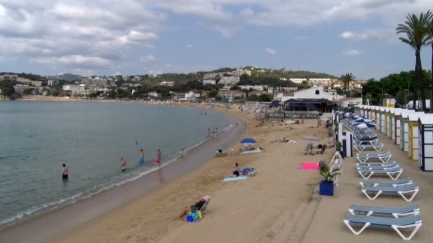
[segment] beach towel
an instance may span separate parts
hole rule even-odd
[[[237,177],[231,177],[225,178],[224,177],[223,182],[228,182],[235,181],[244,180],[248,178],[247,176],[241,176]]]
[[[317,162],[303,162],[300,167],[300,169],[305,170],[319,170],[319,163]]]

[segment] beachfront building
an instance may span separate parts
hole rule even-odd
[[[86,86],[83,84],[79,84],[81,85],[64,85],[63,88],[64,91],[70,91],[72,95],[80,95],[85,93]]]
[[[161,94],[160,94],[155,91],[151,92],[149,92],[147,93],[148,97],[153,98],[161,98]]]
[[[17,84],[14,86],[13,87],[16,93],[18,93],[23,94],[24,92],[24,90],[32,89],[35,88],[35,87],[27,85]]]
[[[350,107],[362,105],[362,98],[360,97],[350,97],[348,98],[341,98],[337,101],[339,102],[341,107]]]
[[[33,85],[31,86],[40,87],[42,85],[42,81],[36,81],[29,79],[21,77],[17,77],[16,80],[18,82],[24,84]]]
[[[284,96],[284,94],[282,93],[278,93],[276,97],[273,98],[280,100],[282,102],[283,102],[289,99],[324,99],[335,102],[342,98],[344,98],[344,96],[342,96],[338,95],[336,91],[331,89],[327,89],[323,86],[312,86],[314,87],[293,92],[290,93],[289,96]]]

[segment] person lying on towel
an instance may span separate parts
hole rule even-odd
[[[192,205],[188,206],[185,206],[185,207],[182,213],[179,218],[181,218],[181,219],[189,213],[192,212],[194,212],[201,209],[206,202],[210,199],[210,196],[205,196],[202,198],[197,202]]]

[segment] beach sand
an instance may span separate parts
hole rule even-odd
[[[408,205],[399,197],[381,196],[374,201],[369,201],[360,191],[358,182],[361,177],[355,173],[355,158],[347,158],[344,162],[344,175],[340,176],[340,187],[335,188],[335,197],[321,197],[317,195],[317,185],[321,178],[317,170],[299,170],[301,162],[317,162],[322,159],[329,162],[335,150],[330,148],[322,155],[304,155],[303,151],[308,142],[300,139],[304,136],[317,136],[323,140],[313,144],[328,143],[327,128],[313,128],[317,124],[317,120],[305,120],[305,124],[293,126],[295,130],[287,130],[285,125],[267,123],[261,127],[255,127],[254,113],[250,114],[241,113],[236,109],[222,111],[242,119],[252,126],[242,137],[254,137],[265,150],[258,154],[226,156],[221,158],[214,158],[201,167],[159,187],[148,194],[129,201],[110,211],[88,221],[50,241],[54,243],[99,242],[164,242],[204,242],[210,243],[231,242],[268,242],[272,243],[287,242],[304,242],[308,243],[325,242],[392,242],[401,240],[393,230],[368,228],[359,236],[352,234],[342,221],[351,203],[371,205],[390,206]],[[432,236],[428,229],[432,225],[431,218],[433,211],[427,206],[431,203],[433,175],[418,170],[416,162],[409,162],[406,154],[401,151],[387,138],[379,133],[380,140],[386,144],[383,150],[392,150],[393,156],[405,170],[401,178],[412,177],[422,190],[412,202],[420,204],[423,226],[415,236],[412,242],[431,242]],[[178,217],[184,207],[192,204],[205,195],[213,197],[201,222],[187,223]],[[258,175],[236,182],[221,182],[224,177],[231,176],[232,166],[237,161],[241,167],[254,167]],[[274,140],[284,138],[297,141],[297,143],[270,143]],[[232,147],[237,151],[242,145],[236,143]]]
[[[250,124],[250,131],[247,130],[243,137],[254,137],[258,142],[258,146],[265,148],[264,152],[257,154],[228,156],[213,159],[200,168],[160,187],[151,193],[127,203],[64,234],[50,242],[285,242],[289,240],[300,243],[309,226],[319,202],[311,199],[320,177],[318,171],[304,171],[299,169],[300,163],[318,161],[322,159],[329,160],[334,150],[327,151],[322,155],[302,155],[307,142],[300,139],[304,136],[309,135],[320,137],[323,143],[328,143],[327,128],[310,128],[318,124],[316,120],[306,120],[305,124],[293,126],[295,130],[288,130],[284,124],[268,123],[264,126],[256,127],[255,114],[247,114],[234,110],[225,111],[244,120]],[[210,195],[212,198],[204,218],[199,222],[190,224],[178,218],[185,206],[191,205],[205,195]],[[222,182],[223,177],[232,176],[232,166],[237,161],[241,167],[254,167],[258,174],[243,181],[231,182]],[[297,141],[297,143],[271,143],[272,140],[284,138]],[[235,144],[232,148],[236,151],[243,145]]]

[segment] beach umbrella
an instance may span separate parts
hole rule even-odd
[[[311,141],[319,141],[320,139],[314,136],[306,136],[301,138],[304,140]]]
[[[293,120],[286,120],[285,123],[286,124],[288,125],[295,124],[295,121]]]
[[[243,139],[239,142],[245,146],[249,146],[249,145],[257,143],[257,141],[255,139],[251,138],[245,138]]]

